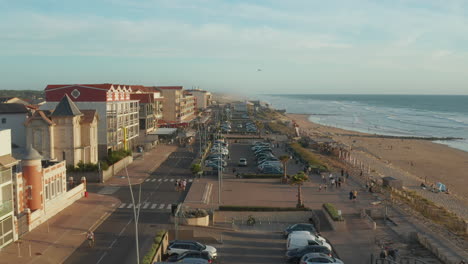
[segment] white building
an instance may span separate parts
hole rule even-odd
[[[26,130],[24,124],[28,116],[29,112],[25,105],[21,104],[14,103],[10,103],[6,104],[2,103],[0,106],[0,129],[11,129],[12,133],[12,137],[11,142],[15,148],[26,148]]]

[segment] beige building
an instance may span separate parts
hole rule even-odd
[[[52,111],[37,111],[25,122],[27,139],[27,145],[36,149],[43,158],[48,160],[61,161],[66,160],[66,164],[75,166],[81,161],[84,163],[98,163],[98,133],[97,129],[98,123],[98,118],[96,110],[79,110],[73,101],[66,94]]]
[[[198,110],[203,110],[207,108],[207,107],[211,105],[212,98],[212,94],[209,92],[204,90],[198,89],[193,89],[189,90],[186,90],[186,93],[187,92],[194,96],[196,100],[196,108],[200,109]]]
[[[161,87],[156,87],[161,93],[164,98],[163,117],[165,123],[170,124],[174,124],[187,123],[195,118],[195,97],[188,94],[184,94],[183,87],[181,86],[159,86]]]

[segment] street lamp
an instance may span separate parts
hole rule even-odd
[[[139,252],[139,247],[138,228],[138,221],[140,209],[140,206],[139,206],[141,199],[141,184],[139,184],[139,188],[138,207],[138,211],[137,211],[134,197],[132,188],[129,177],[128,172],[126,165],[125,164],[125,169],[128,182],[131,196],[133,205],[133,209],[135,226],[135,238],[136,252],[137,262],[135,263],[139,264],[140,263]]]

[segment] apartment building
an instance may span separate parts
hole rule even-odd
[[[196,100],[196,108],[200,110],[204,110],[205,109],[210,105],[211,105],[212,98],[212,94],[209,92],[204,90],[198,89],[191,89],[185,91],[187,92],[194,96]]]
[[[71,99],[79,109],[89,109],[96,110],[99,118],[98,123],[98,155],[100,159],[106,157],[110,151],[122,149],[132,149],[136,144],[136,139],[139,134],[139,101],[130,99],[132,88],[127,85],[105,83],[103,84],[77,84],[55,85],[48,85],[45,89],[46,103],[39,108],[42,110],[53,110],[65,94]]]
[[[16,240],[16,233],[14,227],[13,191],[12,168],[19,162],[11,156],[11,129],[5,129],[0,131],[0,148],[0,248],[2,248],[15,240]]]
[[[50,160],[61,161],[65,160],[67,165],[75,166],[81,161],[84,163],[98,163],[98,144],[97,140],[98,134],[97,128],[98,122],[98,116],[96,110],[79,110],[75,103],[70,99],[68,95],[64,95],[62,99],[52,112],[40,110],[36,111],[25,123],[27,139],[26,140],[28,146],[32,145],[44,159]]]
[[[161,92],[153,87],[141,86],[132,85],[131,87],[133,92],[131,93],[130,98],[133,100],[139,100],[139,127],[141,135],[145,135],[157,129],[159,120],[163,120],[163,102],[164,98],[162,97]]]
[[[28,108],[24,104],[16,103],[0,103],[0,129],[10,129],[15,132],[12,135],[12,143],[15,148],[26,148],[26,139],[24,123],[28,117],[29,113]]]
[[[164,98],[163,116],[164,124],[172,124],[174,125],[187,123],[191,121],[195,118],[195,96],[188,94],[184,94],[183,87],[181,86],[157,86],[156,88],[159,90]]]

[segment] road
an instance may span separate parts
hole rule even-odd
[[[190,189],[192,176],[189,169],[191,163],[197,152],[196,144],[194,144],[194,152],[190,152],[188,148],[180,148],[169,156],[167,160],[157,169],[141,185],[141,207],[138,224],[140,260],[150,247],[155,234],[160,227],[168,224],[171,210],[171,204],[183,201],[188,190]],[[64,263],[94,263],[99,264],[114,263],[136,263],[135,236],[134,212],[129,187],[125,186],[120,187],[96,185],[91,184],[87,191],[116,196],[122,203],[118,207],[95,231],[96,245],[90,249],[85,241]],[[186,192],[177,192],[174,187],[176,179],[188,179]],[[133,190],[137,204],[140,185],[135,185]]]

